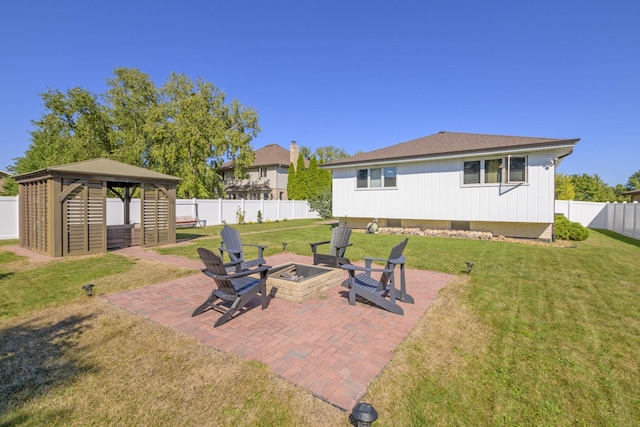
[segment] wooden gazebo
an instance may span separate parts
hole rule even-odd
[[[106,217],[106,207],[107,189],[112,190],[124,203],[124,224],[130,224],[130,211],[131,189],[140,188],[141,223],[138,231],[140,247],[150,247],[176,242],[175,211],[176,185],[183,179],[108,159],[101,158],[87,161],[50,167],[40,170],[19,175],[14,177],[19,186],[19,234],[20,246],[54,257],[100,253],[106,252],[108,247],[108,237]]]

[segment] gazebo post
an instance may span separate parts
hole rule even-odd
[[[131,199],[130,190],[128,186],[124,186],[124,224],[130,224],[130,205]]]

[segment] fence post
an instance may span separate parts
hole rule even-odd
[[[567,205],[567,220],[568,218],[571,222],[572,221],[571,214],[571,204],[572,200],[570,199],[569,198]]]
[[[626,216],[626,208],[625,210],[626,205],[626,201],[623,201],[622,204],[622,224],[620,234],[624,235],[626,220],[625,222]]]
[[[634,239],[638,238],[637,234],[638,230],[638,201],[636,200],[633,204],[633,231],[632,235]]]

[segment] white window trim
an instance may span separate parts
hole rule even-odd
[[[397,166],[393,166],[387,165],[388,166],[372,167],[364,167],[356,169],[355,184],[355,191],[366,191],[389,190],[395,190],[398,188],[397,173]],[[396,173],[395,177],[396,181],[396,185],[392,186],[385,186],[385,180],[384,171],[385,167],[388,168],[392,167],[396,169]],[[375,187],[371,187],[371,169],[380,170],[380,186]],[[361,170],[367,170],[367,187],[358,187],[358,172]]]
[[[460,173],[460,183],[461,187],[481,187],[500,186],[507,185],[512,186],[525,185],[529,185],[529,155],[507,155],[502,157],[498,156],[494,157],[489,156],[480,158],[466,159],[462,161],[462,167]],[[503,172],[502,173],[501,182],[497,183],[485,183],[485,161],[498,159],[502,159]],[[464,181],[464,163],[473,161],[480,161],[480,182],[467,184]],[[525,181],[510,181],[510,166],[512,157],[523,157],[525,160],[524,175]]]

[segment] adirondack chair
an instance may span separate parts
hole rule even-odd
[[[357,296],[396,314],[403,315],[405,311],[395,302],[400,301],[413,304],[415,299],[406,293],[406,287],[404,270],[405,258],[402,253],[408,242],[408,237],[393,247],[387,259],[364,257],[365,267],[361,267],[350,264],[340,266],[349,273],[349,277],[343,284],[349,291],[349,303],[354,306]],[[400,290],[396,289],[394,269],[396,265],[400,266],[401,283]],[[387,261],[384,268],[371,266],[373,261]],[[372,272],[381,273],[379,279],[372,277]]]
[[[310,243],[313,254],[313,265],[325,264],[336,268],[343,264],[348,264],[351,262],[346,258],[344,257],[347,247],[352,245],[349,241],[352,231],[350,227],[346,225],[340,225],[332,229],[331,240],[312,243]],[[329,244],[328,254],[318,253],[318,246]]]
[[[220,258],[224,260],[224,253],[227,252],[230,261],[224,264],[226,268],[233,267],[237,273],[238,272],[254,267],[259,266],[266,263],[263,257],[263,251],[268,246],[253,244],[243,244],[241,240],[240,233],[235,229],[226,225],[221,230],[222,243],[219,248]],[[244,247],[249,246],[258,248],[258,253],[257,258],[249,260],[245,260]]]
[[[208,249],[200,247],[197,251],[205,266],[202,272],[214,280],[216,287],[210,294],[206,301],[193,311],[192,317],[199,315],[209,308],[222,312],[223,316],[215,322],[214,327],[218,327],[231,319],[234,314],[241,311],[244,306],[255,296],[260,292],[262,309],[267,309],[268,299],[266,289],[266,280],[270,266],[263,265],[251,270],[247,270],[237,273],[228,273],[220,257]],[[254,276],[259,273],[259,278]],[[217,303],[218,299],[222,300]]]

